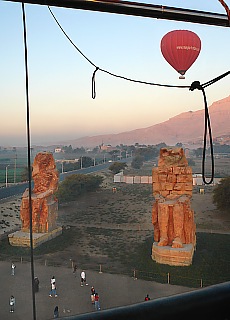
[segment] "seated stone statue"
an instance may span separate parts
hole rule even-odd
[[[32,226],[33,232],[38,233],[49,232],[56,228],[56,224],[57,214],[58,205],[57,200],[54,194],[57,191],[59,178],[58,172],[56,168],[55,162],[52,154],[48,152],[41,152],[36,155],[33,165],[32,170],[32,177],[34,181],[34,187],[32,191],[31,199],[32,205]],[[27,188],[23,194],[22,201],[20,211],[20,216],[22,223],[22,231],[29,232],[30,226],[29,192]]]
[[[188,164],[182,148],[162,148],[160,151],[160,155],[157,168],[153,168],[152,174],[153,182],[153,194],[155,198],[155,202],[152,209],[152,221],[154,228],[154,241],[158,242],[158,246],[171,246],[174,248],[182,248],[184,244],[195,243],[195,232],[194,213],[191,208],[190,201],[192,194],[192,171]]]

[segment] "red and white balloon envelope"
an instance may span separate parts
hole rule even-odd
[[[161,46],[160,44],[162,54],[167,62],[182,76],[178,77],[183,80],[186,72],[192,65],[195,61],[199,55],[201,48],[201,41],[197,34],[191,31],[185,30],[176,30],[169,32],[163,37],[161,41]]]

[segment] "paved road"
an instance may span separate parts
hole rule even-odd
[[[24,183],[21,183],[16,185],[0,188],[0,200],[6,198],[20,194],[22,194],[25,190],[25,189],[29,187],[28,181]],[[100,171],[108,168],[111,164],[112,163],[107,163],[103,164],[95,166],[67,172],[61,173],[59,179],[60,182],[64,180],[65,178],[66,177],[73,174],[87,174]]]
[[[106,309],[143,302],[146,294],[148,293],[151,299],[168,296],[180,293],[191,291],[191,288],[177,286],[165,284],[161,284],[151,281],[138,280],[122,275],[115,275],[90,271],[86,271],[88,286],[80,287],[80,274],[81,270],[77,270],[76,275],[74,275],[70,267],[55,267],[35,265],[35,275],[40,279],[40,290],[36,295],[36,310],[37,320],[47,320],[53,318],[53,310],[57,304],[59,307],[61,317],[90,312],[95,312],[94,307],[91,303],[90,298],[90,289],[93,284],[100,297],[102,309]],[[0,320],[6,320],[10,319],[19,320],[30,320],[33,318],[30,270],[30,263],[16,263],[16,267],[15,276],[11,276],[11,263],[6,261],[0,263]],[[58,298],[49,298],[50,284],[50,278],[54,275],[56,278]],[[12,294],[16,299],[16,305],[14,314],[9,312],[9,299]]]

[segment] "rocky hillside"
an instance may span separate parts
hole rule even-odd
[[[94,147],[102,143],[102,141],[106,144],[110,144],[114,146],[121,144],[127,144],[129,145],[137,143],[142,144],[157,144],[161,142],[164,142],[169,145],[173,145],[179,142],[190,144],[197,144],[202,143],[204,127],[204,110],[199,110],[194,112],[191,111],[182,113],[164,122],[148,127],[120,133],[116,134],[101,135],[82,138],[70,141],[61,142],[61,144],[69,145],[70,144],[74,147]],[[213,103],[209,108],[213,138],[216,138],[230,135],[230,96]]]

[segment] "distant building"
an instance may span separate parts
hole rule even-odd
[[[112,149],[112,146],[110,145],[104,145],[104,143],[103,143],[100,145],[99,146],[100,151],[107,151]]]
[[[56,163],[74,163],[79,162],[79,159],[60,159],[56,160]]]
[[[204,186],[205,185],[203,181],[202,174],[194,174],[192,175],[193,179],[193,186],[202,186],[202,185]],[[221,179],[222,178],[214,178],[212,184],[211,182],[211,186],[213,186],[219,183]],[[208,178],[207,179],[208,181]]]
[[[54,152],[57,153],[61,153],[62,151],[62,149],[60,148],[55,148]]]
[[[190,149],[188,148],[184,148],[184,150],[186,158],[190,158]]]
[[[214,140],[214,142],[216,142],[222,145],[227,144],[225,145],[229,145],[230,143],[230,135],[222,135],[224,136],[216,137]]]

